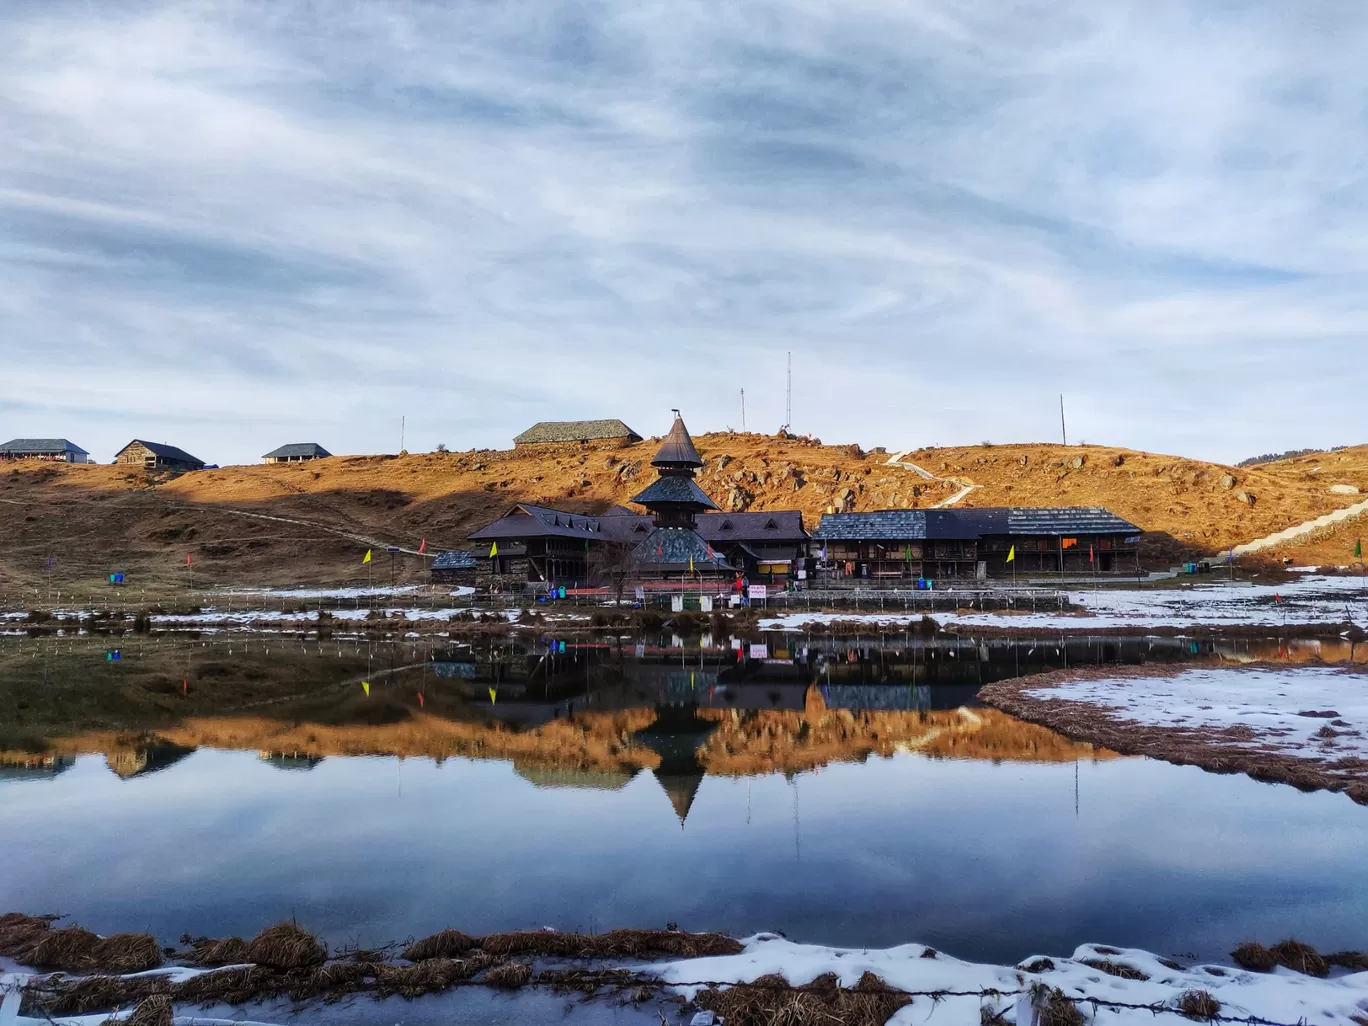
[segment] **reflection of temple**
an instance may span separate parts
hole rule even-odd
[[[636,739],[660,756],[660,765],[652,772],[667,794],[682,826],[686,819],[706,771],[699,761],[699,750],[718,725],[699,718],[696,707],[684,705],[669,705],[658,708],[655,723],[636,734]]]
[[[34,756],[28,758],[0,761],[0,782],[9,781],[42,780],[52,779],[74,766],[75,758],[63,756]]]

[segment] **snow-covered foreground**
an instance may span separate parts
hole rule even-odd
[[[1204,626],[1296,626],[1351,623],[1368,628],[1368,581],[1355,577],[1312,577],[1279,585],[1223,586],[1217,584],[1165,590],[1079,590],[1067,592],[1070,603],[1085,611],[1080,614],[1020,611],[973,613],[936,613],[933,618],[944,624],[1072,631],[1119,628],[1181,629]],[[922,619],[922,613],[795,613],[761,620],[761,630],[800,630],[809,624],[851,621],[894,627]]]
[[[1223,743],[1315,760],[1368,759],[1368,674],[1318,666],[1281,669],[1192,668],[1170,676],[1081,679],[1023,692],[1029,698],[1080,702],[1115,710],[1114,717],[1147,726],[1224,730],[1231,727],[1249,728],[1246,740],[1223,738]]]
[[[416,594],[424,591],[424,586],[416,585],[407,586],[355,587],[325,589],[235,589],[225,593],[236,596],[259,596],[271,599],[345,599]],[[473,595],[475,591],[474,587],[458,586],[448,593],[454,597]]]
[[[923,958],[928,949],[915,943],[885,950],[840,949],[796,944],[770,934],[748,938],[743,954],[640,967],[660,975],[690,998],[700,990],[698,982],[744,983],[775,973],[800,986],[826,973],[838,974],[842,986],[853,987],[865,971],[873,972],[895,989],[922,994],[888,1020],[894,1026],[955,1026],[980,1022],[979,1008],[1005,1012],[1005,1022],[1030,1026],[1031,984],[1044,983],[1081,1002],[1092,1026],[1136,1026],[1185,1021],[1176,1008],[1185,991],[1205,990],[1221,1002],[1221,1016],[1257,1018],[1283,1024],[1312,1023],[1322,1026],[1357,1026],[1368,1013],[1368,971],[1321,980],[1279,968],[1265,975],[1222,966],[1195,965],[1182,970],[1167,967],[1154,955],[1144,951],[1083,945],[1068,959],[1053,958],[1053,967],[1030,973],[1013,967],[968,963],[940,953]],[[1083,961],[1106,961],[1140,970],[1149,980],[1126,980],[1087,965]]]

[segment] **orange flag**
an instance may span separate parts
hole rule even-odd
[[[418,552],[419,554],[423,554],[425,550],[426,545],[426,541],[424,538],[421,542]]]

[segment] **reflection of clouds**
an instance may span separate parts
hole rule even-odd
[[[36,419],[55,416],[107,459],[135,418],[221,460],[249,460],[306,426],[339,452],[374,449],[366,412],[443,394],[418,421],[416,445],[502,443],[533,419],[584,414],[582,397],[631,381],[611,410],[642,428],[669,402],[652,386],[682,351],[703,363],[725,355],[729,380],[752,383],[752,418],[780,420],[779,389],[762,392],[779,350],[794,349],[801,421],[824,436],[951,442],[1049,433],[1048,410],[1022,421],[1021,394],[1054,393],[1061,366],[1131,385],[1104,402],[1076,397],[1072,414],[1086,437],[1105,414],[1115,436],[1154,448],[1229,458],[1283,445],[1288,416],[1331,437],[1349,430],[1348,412],[1307,400],[1314,383],[1265,373],[1294,346],[1361,376],[1350,349],[1364,330],[1364,138],[1356,128],[1368,21],[1352,8],[1343,17],[1174,5],[1139,22],[1123,10],[1079,2],[1046,10],[930,3],[913,8],[769,3],[740,10],[602,0],[589,12],[552,14],[532,2],[319,13],[296,2],[259,10],[221,0],[194,9],[25,5],[0,23],[9,146],[0,162],[0,202],[7,226],[0,301],[9,351],[4,399]],[[966,364],[996,368],[970,405],[945,394],[909,411],[903,397],[929,380],[954,380]],[[668,380],[705,422],[725,423],[734,405],[705,374]],[[59,337],[68,359],[92,370],[51,393],[44,346]],[[1191,404],[1186,381],[1220,379],[1229,387]],[[128,377],[129,354],[164,368],[155,381]],[[1241,439],[1231,451],[1211,451],[1211,437]],[[858,388],[862,403],[824,402]],[[1156,405],[1185,415],[1153,419]]]

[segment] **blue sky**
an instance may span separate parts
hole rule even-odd
[[[747,390],[747,427],[773,431],[784,421],[784,354],[793,352],[794,429],[832,441],[899,446],[1057,439],[1059,392],[1067,394],[1071,438],[1229,460],[1278,449],[1368,441],[1368,9],[1359,3],[1123,2],[743,2],[257,3],[97,4],[11,1],[0,18],[0,436],[68,436],[105,461],[132,436],[173,442],[214,463],[245,462],[286,441],[316,440],[335,452],[396,451],[404,415],[409,450],[503,445],[534,420],[619,416],[645,435],[663,432],[679,406],[695,432],[740,426],[739,389]]]

